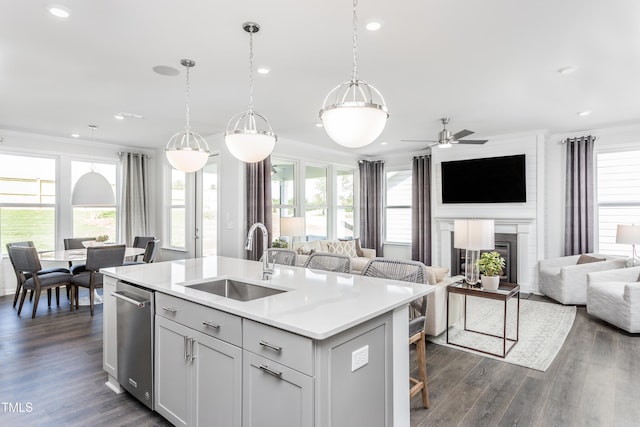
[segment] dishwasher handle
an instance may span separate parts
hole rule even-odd
[[[146,304],[150,302],[150,300],[144,300],[140,301],[129,297],[124,295],[119,291],[115,291],[117,292],[112,292],[110,295],[114,297],[132,304],[137,306],[139,308],[144,308]]]

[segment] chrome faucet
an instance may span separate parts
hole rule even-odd
[[[248,232],[247,239],[245,243],[245,250],[251,250],[253,245],[253,237],[254,231],[258,228],[260,228],[262,232],[263,248],[263,255],[262,280],[266,280],[270,279],[274,271],[273,268],[269,268],[268,253],[268,231],[264,224],[257,222],[250,227]]]

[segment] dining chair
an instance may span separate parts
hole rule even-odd
[[[148,242],[155,241],[155,237],[151,236],[135,236],[133,242],[132,247],[145,249],[145,252]],[[138,261],[140,256],[141,255],[138,255],[134,257],[134,261]],[[145,261],[143,258],[143,263],[148,261]],[[144,254],[143,257],[144,259]]]
[[[32,318],[35,318],[42,289],[47,289],[48,293],[48,305],[51,306],[51,297],[50,292],[51,288],[56,288],[56,301],[59,306],[59,286],[69,286],[72,275],[68,272],[57,272],[41,273],[43,271],[36,248],[32,246],[8,246],[8,252],[15,270],[19,272],[19,281],[22,289],[18,313],[20,317],[27,291],[32,290],[35,296],[33,303]]]
[[[155,239],[146,242],[145,252],[142,254],[143,258],[142,261],[127,261],[122,264],[124,265],[133,265],[149,263],[153,263],[155,260],[158,244],[160,240],[159,239]]]
[[[292,250],[288,249],[274,248],[270,248],[267,250],[268,262],[274,264],[284,265],[291,266],[295,266],[296,260],[296,252]],[[262,262],[262,256],[260,260]]]
[[[16,269],[12,259],[9,253],[9,248],[13,246],[22,247],[34,247],[33,241],[23,241],[21,242],[11,242],[6,244],[7,252],[9,255],[10,261],[14,270],[16,277],[16,289],[14,297],[13,307],[15,307],[22,287],[22,282],[19,271]],[[69,273],[68,269],[57,267],[53,267],[40,270],[37,274],[45,274],[55,272]],[[49,305],[51,300],[51,288],[47,289]],[[30,300],[33,300],[34,291],[30,291]],[[25,276],[27,279],[31,277],[31,273],[26,273]],[[56,289],[57,297],[59,300],[59,288]]]
[[[410,303],[409,338],[409,345],[416,344],[418,371],[418,379],[411,377],[409,379],[411,384],[410,393],[410,399],[422,391],[422,403],[425,408],[429,408],[429,399],[426,366],[426,343],[424,330],[426,321],[427,297],[425,296]],[[426,266],[422,263],[417,261],[400,260],[380,257],[376,257],[367,263],[362,272],[362,276],[404,281],[415,283],[427,284]]]
[[[351,273],[351,259],[349,256],[340,254],[319,252],[309,255],[304,265],[305,268],[321,270],[344,273]]]
[[[95,241],[97,237],[87,237],[83,238],[64,238],[64,250],[80,249],[84,249],[82,242],[87,241]],[[74,264],[69,260],[69,269],[72,274],[79,274],[87,270],[84,263]]]
[[[74,302],[77,309],[78,307],[78,295],[79,287],[89,288],[90,306],[91,317],[94,315],[94,311],[95,289],[103,288],[103,275],[99,273],[99,269],[123,265],[126,245],[107,245],[87,248],[86,271],[72,276],[71,280],[72,292],[72,305]]]

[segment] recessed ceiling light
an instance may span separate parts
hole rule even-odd
[[[50,5],[46,7],[50,14],[59,18],[67,18],[69,17],[71,13],[70,9],[64,6],[60,5]]]
[[[71,137],[76,138],[80,137],[80,135],[76,133],[72,133],[71,136]]]
[[[166,76],[175,76],[179,75],[179,70],[173,67],[169,66],[161,65],[157,65],[159,66],[154,66],[152,69],[155,73]]]
[[[382,25],[382,21],[381,20],[373,19],[367,22],[366,26],[365,26],[367,30],[372,31],[376,31],[380,29]]]
[[[124,120],[125,116],[121,114],[123,113],[117,113],[119,114],[115,114],[113,117],[118,120]]]
[[[317,123],[314,125],[318,128],[322,128],[323,126],[323,124],[321,123]]]
[[[587,116],[591,114],[592,112],[590,110],[587,110],[579,112],[576,114],[579,116]]]
[[[271,71],[270,67],[266,66],[258,66],[256,69],[256,71],[260,74],[267,74]]]
[[[577,70],[575,69],[577,68],[570,66],[565,66],[567,67],[563,67],[557,70],[558,73],[564,75],[570,74]]]
[[[381,145],[387,145],[387,143],[388,142],[384,141],[379,144]]]

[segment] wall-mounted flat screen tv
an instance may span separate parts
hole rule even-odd
[[[518,155],[443,162],[441,163],[442,189],[442,200],[444,204],[465,203],[519,203],[526,202],[526,187],[525,154]]]

